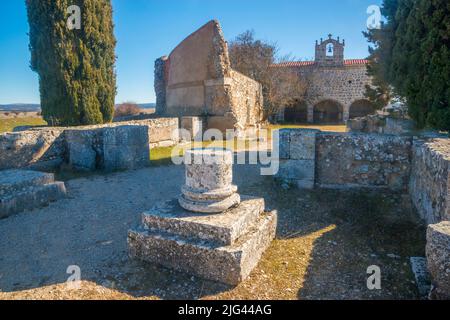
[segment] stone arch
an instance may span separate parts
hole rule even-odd
[[[326,99],[328,100],[323,100],[314,105],[314,109],[313,120],[314,123],[325,123],[329,124],[342,123],[343,121],[343,112],[344,110],[343,105],[336,101],[331,99]]]
[[[306,123],[307,121],[308,108],[306,102],[301,100],[295,100],[293,103],[288,106],[285,107],[284,112],[284,121],[288,123]]]
[[[350,105],[349,110],[349,118],[352,119],[354,118],[367,116],[367,115],[375,113],[376,110],[375,107],[369,100],[365,99],[360,99],[355,101]]]

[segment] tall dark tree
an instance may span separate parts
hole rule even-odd
[[[365,34],[374,45],[372,49],[370,66],[378,85],[390,85],[393,89],[394,93],[406,99],[411,117],[415,120],[419,127],[428,126],[443,130],[450,130],[450,5],[448,0],[384,0],[382,12],[387,20],[380,30],[373,30]]]
[[[27,9],[30,32],[31,69],[39,74],[39,78],[42,114],[45,120],[51,124],[66,125],[93,124],[110,122],[113,116],[116,91],[116,78],[114,69],[116,40],[113,33],[112,6],[110,0],[26,0]],[[81,19],[80,28],[70,28],[70,24],[72,13],[67,9],[74,5],[80,7]]]

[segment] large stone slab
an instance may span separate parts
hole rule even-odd
[[[247,197],[243,197],[239,207],[233,208],[222,213],[208,215],[187,211],[179,206],[176,200],[172,200],[158,204],[153,208],[147,212],[143,213],[142,220],[143,224],[151,231],[159,230],[160,231],[198,240],[205,240],[222,245],[231,245],[235,243],[239,237],[243,235],[256,221],[264,211],[264,199],[260,198]]]
[[[214,242],[205,240],[201,241],[168,233],[145,230],[130,231],[128,235],[128,241],[131,257],[158,264],[191,274],[194,274],[207,279],[233,285],[237,285],[246,278],[257,264],[263,253],[267,248],[275,236],[277,217],[275,212],[262,214],[258,220],[249,230],[233,244],[228,246],[219,246]]]
[[[315,152],[316,136],[317,130],[290,130],[290,159],[297,160],[315,160]]]
[[[314,160],[280,160],[279,165],[279,170],[277,176],[280,179],[285,182],[293,184],[300,188],[311,189],[314,187],[315,169],[315,164]]]
[[[50,173],[44,173],[35,171],[21,170],[6,170],[4,171],[0,171],[0,197],[4,197],[12,195],[16,192],[29,187],[37,186],[53,182],[54,180],[54,175]]]
[[[7,170],[5,171],[0,171],[0,218],[4,218],[16,213],[44,206],[65,196],[66,192],[65,186],[63,182],[55,182],[53,174],[22,170]]]
[[[97,168],[101,158],[101,129],[90,129],[82,130],[75,129],[73,130],[66,130],[65,132],[68,151],[68,162],[74,169],[82,171],[93,171]]]
[[[147,127],[143,126],[139,126],[127,125],[103,129],[103,163],[102,167],[106,171],[133,169],[144,167],[148,165],[150,160],[150,153],[148,131]]]
[[[426,252],[428,268],[432,277],[433,285],[435,287],[431,295],[432,298],[441,299],[450,299],[450,221],[444,221],[437,224],[429,225],[427,231],[427,239]]]

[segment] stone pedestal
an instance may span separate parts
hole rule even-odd
[[[129,231],[128,237],[129,251],[131,257],[158,264],[211,280],[233,285],[237,285],[249,275],[275,236],[277,217],[276,212],[264,212],[264,199],[238,195],[236,186],[232,186],[232,152],[215,149],[188,150],[185,157],[186,165],[186,184],[181,188],[182,194],[178,199],[174,199],[158,204],[150,210],[142,214],[142,228]]]
[[[13,214],[47,205],[51,202],[59,199],[65,197],[66,193],[65,186],[63,182],[54,181],[54,175],[49,173],[44,173],[35,171],[21,170],[5,170],[0,172],[0,218],[4,218]]]

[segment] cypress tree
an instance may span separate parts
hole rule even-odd
[[[431,127],[442,130],[450,130],[450,6],[448,0],[384,0],[383,9],[383,14],[387,19],[381,30],[371,31],[365,35],[375,45],[371,55],[371,68],[378,83],[388,84],[393,87],[394,93],[407,99],[409,113],[419,127]]]
[[[28,18],[30,29],[29,33],[31,57],[31,69],[39,74],[39,81],[42,113],[45,120],[52,125],[75,125],[94,124],[110,122],[113,116],[116,91],[116,77],[114,69],[115,59],[115,47],[116,41],[113,33],[112,6],[110,0],[26,0]],[[77,5],[81,10],[81,28],[70,29],[67,22],[72,13],[66,12],[71,5]]]

